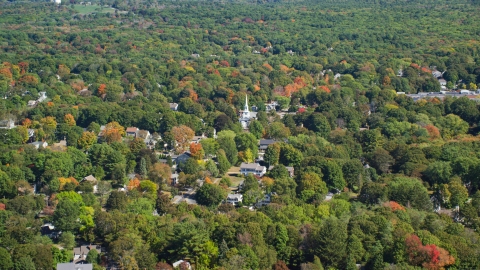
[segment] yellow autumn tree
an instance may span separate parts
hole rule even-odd
[[[64,117],[64,122],[70,126],[75,126],[76,124],[76,122],[72,114],[66,114]]]
[[[78,140],[77,142],[79,147],[82,149],[87,150],[97,141],[97,137],[95,133],[94,132],[84,131],[81,136]]]

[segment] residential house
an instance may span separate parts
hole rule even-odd
[[[263,198],[263,199],[257,202],[255,206],[257,207],[261,207],[269,205],[271,203],[272,197],[276,195],[276,193],[266,193]]]
[[[39,98],[37,100],[38,103],[40,103],[46,100],[47,98],[46,92],[39,92]]]
[[[444,79],[439,79],[438,81],[440,84],[442,89],[446,89],[447,81]]]
[[[266,112],[272,111],[272,110],[276,111],[276,106],[277,108],[278,104],[276,101],[271,101],[273,102],[267,103],[265,104],[266,108]]]
[[[55,229],[55,226],[51,223],[45,223],[45,224],[41,226],[41,231],[40,229],[41,235],[44,235],[52,239],[56,239],[60,236],[62,232]]]
[[[13,119],[9,118],[11,119],[1,120],[0,123],[0,129],[12,129],[16,127],[16,126]]]
[[[275,143],[276,141],[277,140],[269,139],[261,139],[259,143],[259,150],[261,151],[265,151],[269,145]]]
[[[177,164],[183,163],[187,161],[191,156],[191,153],[187,151],[179,155],[172,155],[171,157],[173,162]]]
[[[290,177],[292,177],[293,179],[294,175],[294,167],[290,166],[286,166],[286,168],[289,173]]]
[[[86,260],[87,256],[90,251],[94,249],[99,253],[103,252],[101,250],[101,246],[97,245],[85,245],[83,246],[77,247],[73,249],[74,257],[73,262],[76,263]]]
[[[443,73],[437,70],[433,70],[432,73],[433,76],[438,79],[442,77]]]
[[[29,100],[27,104],[28,107],[35,107],[37,105],[37,101],[35,100]]]
[[[235,206],[236,206],[243,201],[243,195],[241,194],[228,194],[226,202]]]
[[[29,145],[33,145],[36,149],[43,148],[44,148],[48,147],[48,143],[46,142],[37,141],[35,142],[29,143]]]
[[[177,173],[173,173],[172,175],[171,173],[170,180],[171,180],[171,184],[174,185],[178,184],[178,179],[179,175]]]
[[[98,182],[96,178],[92,175],[87,175],[89,176],[84,177],[82,181],[82,182],[85,181],[89,182],[92,185],[93,189],[93,193],[97,193],[98,192],[98,188],[97,184]]]
[[[204,134],[200,135],[202,136],[194,136],[190,142],[191,143],[199,143],[202,139],[206,138]]]
[[[181,260],[174,262],[172,265],[174,269],[180,268],[180,265],[183,264],[186,266],[186,269],[190,270],[192,269],[190,263],[186,261],[182,260]],[[184,267],[183,269],[185,269]]]
[[[137,134],[137,133],[139,130],[138,128],[134,127],[128,127],[126,130],[126,135],[129,136],[136,138]]]
[[[260,164],[256,163],[246,163],[242,162],[240,168],[240,173],[243,175],[247,175],[251,173],[252,174],[256,176],[263,177],[263,176],[266,172],[266,167],[264,166],[260,166]]]
[[[169,106],[171,110],[176,111],[178,110],[178,103],[169,103]]]
[[[67,263],[58,263],[56,269],[59,270],[91,270],[93,269],[93,265],[91,264],[85,264]]]

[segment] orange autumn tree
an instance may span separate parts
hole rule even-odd
[[[76,122],[72,114],[66,114],[64,117],[64,121],[67,125],[71,126],[75,126],[76,124]]]
[[[130,180],[127,186],[127,189],[130,191],[136,189],[138,189],[140,186],[140,182],[137,178],[133,178],[135,179]]]
[[[204,151],[201,144],[199,143],[193,143],[193,141],[190,145],[190,149],[191,157],[195,159],[195,160],[199,160],[203,158],[204,154]]]
[[[326,93],[330,93],[331,91],[327,86],[323,85],[319,87],[321,88],[320,89],[326,92]]]
[[[32,121],[28,118],[27,118],[22,121],[22,125],[27,128],[30,128],[32,124]]]
[[[383,204],[383,205],[387,207],[391,208],[391,210],[395,212],[396,211],[405,211],[405,207],[404,207],[396,202],[394,201],[390,201]]]
[[[104,84],[100,84],[100,85],[97,90],[97,94],[100,98],[101,97],[106,94],[106,85]]]
[[[205,177],[205,184],[213,184],[213,183],[209,177],[207,177],[209,176]]]
[[[424,127],[427,131],[430,137],[431,140],[440,138],[440,132],[438,128],[433,125],[428,125]]]
[[[125,130],[123,126],[122,126],[117,122],[114,121],[107,124],[103,133],[104,139],[109,144],[113,142],[119,142],[121,141],[123,136],[125,136]]]
[[[195,134],[193,130],[187,126],[183,125],[179,125],[181,126],[177,126],[173,127],[171,133],[172,133],[177,144],[175,148],[177,153],[181,153],[185,151],[189,145],[189,143],[193,138]]]

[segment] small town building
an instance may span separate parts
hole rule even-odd
[[[37,141],[35,142],[29,143],[29,145],[33,145],[36,149],[43,148],[44,148],[48,147],[48,143],[47,142]]]
[[[235,206],[236,206],[243,201],[243,195],[241,194],[228,194],[226,202]]]
[[[248,103],[248,95],[246,95],[244,110],[240,111],[240,114],[239,121],[242,126],[243,129],[247,129],[249,125],[252,120],[256,119],[257,112],[250,112],[250,111]]]
[[[91,264],[85,264],[67,263],[58,263],[56,269],[59,270],[91,270],[93,269],[93,265]]]
[[[176,111],[178,110],[178,103],[169,103],[169,106],[171,110]]]
[[[247,175],[251,173],[252,174],[256,176],[263,177],[263,176],[266,172],[266,167],[261,165],[257,163],[246,163],[242,162],[240,168],[240,173],[243,175]]]
[[[100,254],[102,249],[101,246],[97,245],[85,245],[83,246],[77,247],[73,249],[74,257],[73,262],[76,263],[78,263],[86,260],[87,256],[90,251],[94,249]]]

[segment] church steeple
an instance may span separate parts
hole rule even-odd
[[[244,112],[249,112],[248,99],[248,95],[246,95],[245,105],[244,108]]]

